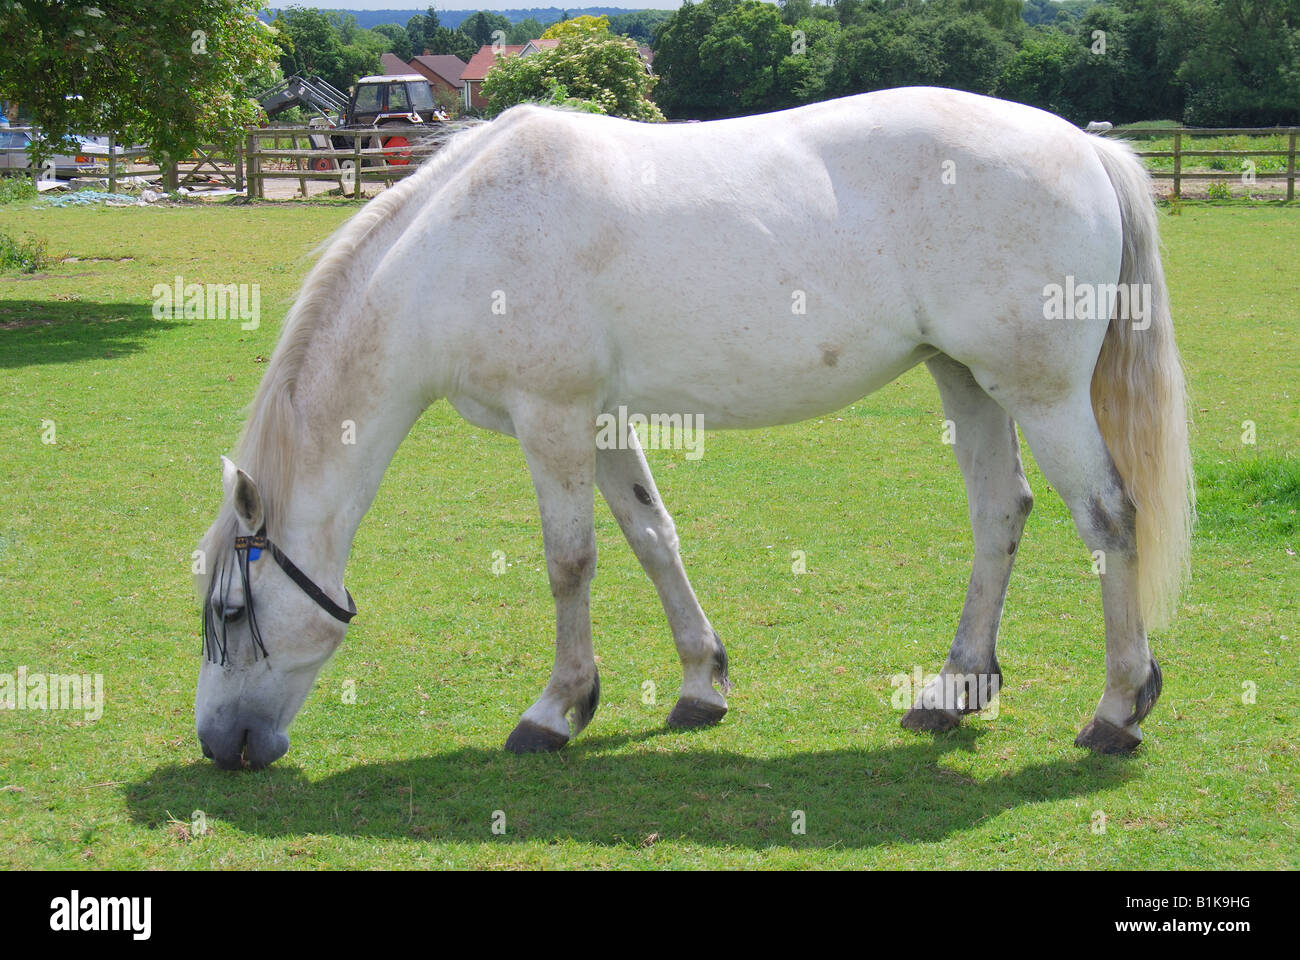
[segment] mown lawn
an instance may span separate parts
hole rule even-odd
[[[708,435],[703,460],[652,450],[658,484],[675,515],[696,589],[728,646],[736,688],[722,726],[686,734],[664,729],[680,672],[658,601],[602,504],[597,514],[601,560],[592,600],[604,699],[590,730],[557,756],[507,756],[500,745],[548,676],[553,622],[531,486],[515,442],[471,428],[443,404],[429,410],[400,450],[355,546],[347,580],[363,611],[294,726],[292,752],[261,774],[224,774],[200,757],[193,727],[193,688],[200,656],[189,556],[219,503],[218,455],[230,449],[310,250],[345,218],[350,208],[310,205],[38,210],[27,203],[0,206],[0,231],[45,237],[53,253],[79,258],[35,275],[0,274],[0,436],[4,466],[0,532],[0,672],[102,673],[107,690],[103,717],[91,723],[75,712],[0,712],[0,865],[7,867],[738,867],[1297,868],[1300,596],[1300,346],[1300,209],[1185,205],[1162,221],[1178,328],[1195,398],[1195,451],[1202,496],[1193,585],[1176,626],[1152,640],[1166,683],[1137,758],[1095,758],[1071,746],[1102,688],[1104,665],[1098,586],[1063,505],[1029,463],[1037,499],[1013,578],[999,653],[1006,682],[997,719],[978,717],[936,739],[900,729],[890,676],[940,667],[960,610],[972,550],[960,476],[941,437],[938,394],[922,368],[836,415],[788,428]],[[248,333],[236,321],[154,320],[151,288],[180,274],[186,282],[260,283],[264,323]],[[791,573],[793,550],[806,551],[808,574]],[[490,569],[497,549],[512,563],[500,577]],[[656,684],[657,703],[643,704],[644,681]],[[794,811],[803,811],[807,833],[792,833]],[[1256,443],[1242,443],[1244,420],[1255,424]],[[505,813],[505,834],[492,833],[494,811]]]

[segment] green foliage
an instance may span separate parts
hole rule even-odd
[[[574,18],[560,20],[546,28],[540,39],[562,39],[585,35],[606,35],[610,34],[609,18],[605,16],[582,15]]]
[[[888,87],[923,84],[946,86],[1017,100],[1047,109],[1080,123],[1104,119],[1119,123],[1151,115],[1179,117],[1198,125],[1295,124],[1300,118],[1300,0],[1117,0],[1113,2],[1021,0],[841,0],[819,5],[809,0],[783,0],[780,8],[757,0],[689,0],[656,29],[657,100],[670,117],[703,119],[753,112]],[[779,54],[772,14],[786,29],[787,45]]]
[[[34,181],[25,176],[2,176],[0,180],[0,204],[29,200],[37,198],[38,192]]]
[[[994,93],[1003,67],[1015,51],[1010,39],[1022,31],[1016,0],[940,0],[882,8],[846,0],[833,9],[790,0],[780,9],[758,0],[690,0],[657,31],[655,68],[663,79],[656,98],[670,116],[704,119],[755,112],[893,86],[928,84]]]
[[[1207,197],[1212,200],[1226,200],[1231,199],[1231,191],[1229,186],[1226,181],[1218,180],[1209,184],[1206,189]]]
[[[582,101],[609,115],[644,121],[660,121],[664,115],[648,97],[657,79],[647,72],[633,41],[594,29],[570,32],[555,48],[525,57],[502,59],[487,73],[482,90],[489,101],[488,115],[494,116],[513,105],[524,102],[557,102]]]
[[[541,38],[545,27],[535,18],[528,17],[512,25],[507,35],[507,44],[522,45],[531,40]]]
[[[36,166],[61,149],[68,134],[115,133],[120,142],[143,142],[162,155],[182,156],[201,143],[219,140],[218,132],[257,122],[264,114],[248,94],[249,78],[274,61],[276,51],[268,28],[255,18],[261,0],[154,0],[147,4],[103,1],[99,6],[43,0],[0,0],[0,99],[18,102],[47,138],[37,143],[32,159]]]
[[[279,33],[279,42],[282,50],[281,67],[286,76],[296,73],[319,75],[339,89],[346,91],[359,77],[381,73],[381,55],[390,49],[393,40],[386,34],[360,29],[353,15],[310,8],[292,7],[278,14],[274,24]]]
[[[372,28],[371,32],[386,38],[388,42],[386,52],[390,52],[405,62],[409,62],[414,54],[414,50],[409,35],[405,29],[399,25],[393,24],[381,24]]]
[[[491,45],[498,39],[497,34],[503,39],[509,34],[510,22],[503,14],[486,11],[479,11],[462,22],[457,29],[473,42],[475,52],[483,45]]]
[[[15,238],[4,232],[0,232],[0,270],[19,270],[25,273],[33,273],[53,263],[53,259],[48,252],[48,243],[44,239],[24,234],[21,238]]]
[[[630,37],[640,44],[648,44],[653,38],[656,27],[671,17],[674,12],[667,10],[642,10],[615,14],[609,17],[609,29],[611,33]]]

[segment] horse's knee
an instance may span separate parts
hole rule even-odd
[[[567,553],[561,556],[548,558],[548,572],[553,596],[557,598],[569,596],[587,587],[594,576],[596,563],[596,552],[593,548]]]
[[[660,519],[653,523],[634,525],[628,535],[628,539],[639,559],[653,571],[667,568],[677,561],[679,554],[679,539],[671,519]]]

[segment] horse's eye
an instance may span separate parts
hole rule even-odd
[[[226,624],[234,624],[243,618],[245,611],[245,606],[240,606],[226,607],[218,601],[214,601],[213,605],[216,612]]]

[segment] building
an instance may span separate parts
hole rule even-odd
[[[385,75],[397,75],[415,73],[424,77],[430,84],[436,100],[441,103],[452,97],[464,103],[462,89],[462,75],[468,65],[456,55],[433,55],[425,54],[414,57],[408,63],[391,53],[384,53],[381,60]]]

